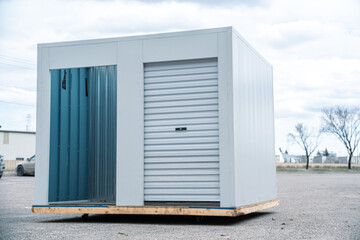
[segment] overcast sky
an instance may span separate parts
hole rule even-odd
[[[335,105],[360,106],[360,1],[353,0],[331,1],[296,0],[289,1],[275,0],[217,1],[213,0],[183,1],[94,1],[71,0],[67,1],[50,1],[24,0],[14,1],[0,0],[0,124],[3,129],[24,130],[27,123],[27,115],[31,113],[31,125],[35,131],[36,95],[36,44],[41,43],[112,37],[152,33],[232,26],[274,66],[274,83],[276,148],[290,149],[290,153],[301,153],[300,149],[288,142],[287,136],[297,122],[303,122],[316,129],[320,126],[319,112],[321,108]],[[327,148],[341,155],[347,154],[345,150],[333,137],[323,136],[320,148]]]

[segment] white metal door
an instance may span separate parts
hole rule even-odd
[[[202,60],[195,60],[145,64],[144,81],[145,120],[144,124],[145,162],[145,201],[187,201],[220,202],[219,175],[218,89],[218,74],[217,59],[204,59]]]

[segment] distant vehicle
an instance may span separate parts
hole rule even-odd
[[[3,155],[0,155],[0,179],[2,177],[3,173],[5,170],[5,163]]]
[[[26,160],[21,162],[17,164],[15,170],[18,176],[29,175],[35,175],[35,162],[36,158],[35,155],[31,157],[26,159]]]

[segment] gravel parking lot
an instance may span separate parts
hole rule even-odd
[[[278,197],[281,201],[279,207],[233,219],[206,217],[202,223],[197,222],[195,217],[167,216],[131,216],[109,215],[90,215],[88,221],[82,221],[81,215],[43,214],[32,214],[31,209],[33,201],[34,177],[19,177],[12,173],[7,173],[0,181],[0,239],[360,239],[360,173],[318,173],[312,172],[290,173],[282,172],[277,174],[278,186]]]

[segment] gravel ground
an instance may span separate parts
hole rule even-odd
[[[0,239],[360,239],[360,173],[282,173],[277,173],[278,187],[278,197],[281,201],[279,207],[233,219],[206,217],[202,223],[197,222],[195,217],[169,216],[131,216],[109,215],[90,215],[88,221],[82,221],[80,215],[70,214],[32,214],[31,209],[33,198],[34,177],[19,177],[7,172],[0,181]]]

